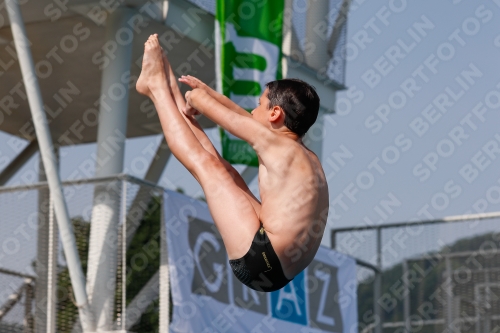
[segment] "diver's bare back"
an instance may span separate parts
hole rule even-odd
[[[305,147],[300,140],[299,142],[277,134],[270,147],[266,148],[264,155],[260,155],[257,147],[260,162],[259,171],[259,186],[262,205],[260,215],[260,219],[279,258],[286,276],[294,276],[304,269],[313,259],[321,242],[327,217],[329,204],[327,184],[323,169],[317,156]]]

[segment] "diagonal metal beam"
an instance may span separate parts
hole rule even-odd
[[[31,284],[33,280],[34,279],[28,278],[26,278],[23,284],[19,287],[17,291],[10,295],[5,303],[1,308],[0,306],[0,322],[4,316],[8,314],[11,309],[19,302],[22,297],[22,293],[28,290],[28,288]]]
[[[260,170],[256,167],[251,166],[247,166],[241,173],[241,175],[247,185],[251,183],[256,176],[258,175],[258,170]]]
[[[0,186],[5,185],[30,158],[39,150],[38,142],[35,138],[4,168],[0,174]]]
[[[3,268],[0,268],[0,273],[8,275],[10,275],[24,278],[28,278],[34,280],[35,280],[35,276],[34,276],[27,274],[21,273]]]
[[[140,319],[142,315],[151,303],[159,297],[159,283],[160,285],[159,271],[157,271],[146,284],[139,292],[129,304],[126,309],[126,322],[125,326],[127,331],[131,329],[134,324]]]
[[[134,199],[127,213],[126,226],[126,245],[128,247],[139,226],[144,214],[147,209],[151,199],[152,189],[148,186],[141,186]],[[171,155],[171,152],[164,138],[163,138],[153,158],[144,179],[153,183],[158,183],[162,173],[166,166]]]

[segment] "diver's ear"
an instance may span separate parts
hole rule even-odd
[[[271,122],[275,122],[280,120],[280,118],[284,118],[284,113],[283,109],[279,106],[275,106],[271,108],[269,115],[269,121]]]

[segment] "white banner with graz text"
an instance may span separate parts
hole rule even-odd
[[[178,193],[166,190],[164,201],[164,215],[167,233],[168,252],[173,308],[173,316],[170,328],[171,332],[193,333],[248,332],[262,333],[269,332],[316,332],[357,333],[357,295],[356,264],[352,258],[324,247],[320,248],[313,262],[291,282],[281,290],[270,293],[263,293],[252,290],[240,283],[234,276],[229,265],[223,242],[214,224],[206,204]]]

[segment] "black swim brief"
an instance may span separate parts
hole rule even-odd
[[[229,260],[230,265],[235,275],[242,283],[251,288],[258,291],[269,292],[275,291],[281,289],[291,281],[285,277],[281,264],[264,229],[260,228],[257,232],[247,254],[242,258],[233,260]]]

